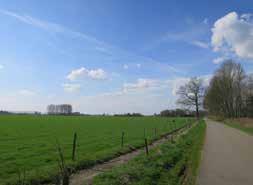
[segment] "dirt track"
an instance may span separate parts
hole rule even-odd
[[[253,185],[253,136],[250,136],[236,129],[227,126],[217,122],[207,120],[207,132],[200,169],[199,176],[198,175],[197,185]]]
[[[83,184],[91,185],[92,183],[93,178],[102,172],[108,171],[109,170],[116,166],[118,166],[127,162],[138,155],[139,154],[145,149],[142,148],[137,150],[120,156],[116,158],[102,164],[95,165],[95,166],[89,169],[85,169],[77,173],[72,175],[70,179],[70,185],[85,185]],[[168,135],[165,135],[160,139],[156,141],[154,141],[150,146],[149,144],[149,149],[151,149],[158,145],[162,144],[163,143],[169,139],[171,139],[171,134],[166,134]],[[180,135],[186,132],[189,129],[186,127],[179,130],[173,134],[174,136],[175,137],[177,136],[175,135]]]

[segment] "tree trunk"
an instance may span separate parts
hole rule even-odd
[[[199,109],[198,98],[197,95],[195,99],[196,111],[196,118],[199,119]]]

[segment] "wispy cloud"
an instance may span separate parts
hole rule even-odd
[[[203,21],[204,24],[208,24],[208,22],[209,22],[207,18],[206,17]]]
[[[192,44],[196,46],[201,48],[208,49],[209,48],[209,44],[205,42],[201,41],[195,40],[191,42]]]
[[[0,64],[0,70],[4,68],[4,66]]]
[[[156,87],[159,85],[159,81],[158,80],[150,79],[138,79],[136,83],[125,83],[123,86],[123,91],[126,92],[134,90],[142,90],[151,88]]]
[[[37,93],[31,90],[25,89],[23,89],[19,91],[18,94],[24,96],[33,96],[37,94]]]
[[[99,40],[92,36],[76,31],[74,31],[66,27],[59,24],[46,21],[40,19],[24,14],[20,14],[10,11],[0,9],[0,13],[14,18],[24,23],[41,29],[52,33],[63,33],[68,35],[74,38],[79,38],[84,39],[91,42],[95,43],[102,46],[107,44]]]
[[[124,64],[123,67],[126,71],[129,67],[127,64]]]
[[[219,64],[225,61],[227,59],[224,57],[217,57],[219,58],[215,58],[213,61],[214,64]]]
[[[159,37],[152,43],[147,47],[144,48],[145,52],[146,51],[156,48],[164,43],[173,42],[182,42],[184,43],[193,45],[198,46],[202,48],[207,48],[208,43],[200,40],[206,37],[207,33],[210,31],[209,28],[208,21],[209,20],[205,19],[201,22],[197,22],[191,19],[189,19],[186,24],[185,27],[185,29],[181,31],[171,31],[171,30],[165,33]]]
[[[0,14],[1,14],[14,18],[19,21],[25,24],[30,25],[50,33],[57,34],[63,34],[68,36],[71,38],[82,39],[90,43],[93,47],[93,49],[99,52],[104,54],[109,55],[115,60],[128,61],[133,61],[133,63],[137,63],[137,67],[140,67],[140,64],[136,62],[138,62],[142,61],[145,62],[160,63],[160,62],[151,58],[144,56],[139,55],[134,53],[130,51],[125,50],[117,46],[115,46],[100,40],[93,36],[83,33],[84,32],[75,31],[64,26],[60,24],[43,20],[34,17],[29,15],[16,13],[16,12],[4,10],[0,9]],[[181,71],[177,69],[176,69],[172,66],[170,67],[171,71],[175,73]],[[65,54],[66,52],[60,49],[61,53]]]
[[[81,89],[81,85],[79,84],[74,84],[66,83],[62,85],[64,89],[65,92],[71,92],[69,93],[77,92]]]
[[[101,68],[97,69],[92,69],[90,70],[83,67],[81,67],[81,68],[73,70],[67,75],[67,79],[72,81],[83,78],[83,77],[87,77],[92,79],[95,80],[103,80],[107,79],[108,76],[106,72],[102,69]]]

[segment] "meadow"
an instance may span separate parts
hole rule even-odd
[[[48,180],[58,173],[58,158],[57,145],[61,146],[65,160],[67,164],[76,168],[80,168],[94,164],[98,161],[113,157],[119,152],[125,152],[129,150],[129,145],[136,147],[143,145],[145,136],[149,140],[156,139],[160,135],[187,124],[187,120],[183,118],[143,117],[123,117],[101,116],[51,116],[8,115],[0,117],[0,184],[14,184],[18,179],[18,174],[25,172],[26,180]],[[73,136],[76,131],[77,138],[76,161],[71,160]],[[122,132],[124,132],[124,148],[121,147],[121,142]]]

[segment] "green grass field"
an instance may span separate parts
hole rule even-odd
[[[14,183],[17,180],[19,171],[26,171],[26,179],[33,179],[42,180],[49,179],[58,172],[57,162],[58,156],[56,145],[56,139],[60,143],[65,157],[68,164],[76,167],[80,166],[84,167],[93,164],[98,160],[106,159],[114,156],[118,151],[128,151],[126,145],[139,146],[143,145],[144,141],[144,135],[149,139],[155,139],[155,127],[157,136],[162,134],[168,132],[176,127],[180,127],[187,123],[186,119],[180,118],[175,119],[175,124],[172,119],[159,117],[119,117],[87,116],[88,117],[71,116],[0,116],[0,184]],[[77,132],[77,149],[76,162],[71,162],[71,156],[73,137],[74,132]],[[123,130],[125,133],[125,148],[121,149],[121,134]]]

